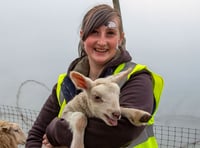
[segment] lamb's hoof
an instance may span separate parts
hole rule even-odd
[[[140,122],[144,123],[142,122],[148,122],[151,118],[152,116],[148,114],[144,114],[140,119]]]

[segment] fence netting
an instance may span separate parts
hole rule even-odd
[[[176,127],[161,125],[155,125],[154,128],[155,135],[157,139],[159,144],[159,148],[200,148],[200,129],[192,128]],[[5,105],[0,105],[0,120],[5,120],[13,122],[20,124],[23,130],[27,133],[33,124],[39,112],[35,110],[28,109]]]

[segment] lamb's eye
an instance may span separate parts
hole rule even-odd
[[[102,99],[98,96],[95,96],[96,101],[97,100],[98,100]]]
[[[21,130],[17,129],[14,129],[14,132],[19,132]]]
[[[94,96],[94,100],[97,102],[103,102],[100,96]]]

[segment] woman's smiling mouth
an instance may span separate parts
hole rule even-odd
[[[103,49],[95,48],[93,49],[97,52],[104,53],[108,51],[108,49]]]

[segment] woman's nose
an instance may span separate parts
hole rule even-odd
[[[102,34],[98,39],[97,44],[100,46],[105,46],[106,44],[106,39]]]

